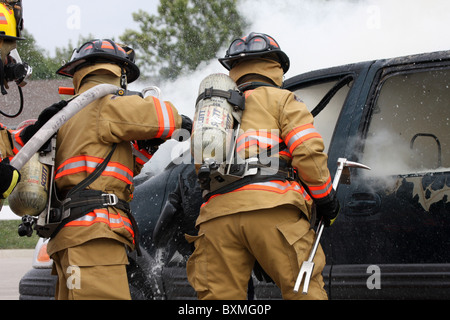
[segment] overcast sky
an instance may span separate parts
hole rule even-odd
[[[363,60],[430,51],[450,49],[450,0],[303,0],[239,0],[239,7],[241,11],[251,23],[251,30],[267,33],[275,37],[290,57],[295,70],[302,71],[312,68]],[[142,9],[155,14],[159,0],[23,0],[25,27],[33,34],[39,46],[52,53],[55,47],[66,47],[70,38],[75,44],[81,35],[85,37],[91,34],[100,38],[120,37],[127,28],[138,30],[138,25],[132,21],[132,13]]]
[[[117,38],[123,34],[126,28],[131,28],[138,29],[137,25],[132,18],[132,13],[141,9],[155,14],[159,1],[155,0],[37,0],[23,0],[25,28],[35,37],[39,46],[53,54],[55,47],[66,47],[71,38],[73,44],[77,43],[80,35],[86,37],[90,34],[100,38]]]

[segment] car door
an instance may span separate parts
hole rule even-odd
[[[341,186],[339,191],[342,207],[338,220],[329,230],[329,241],[332,247],[332,268],[330,282],[330,297],[336,299],[382,298],[387,299],[436,299],[449,297],[450,291],[450,91],[450,64],[445,60],[430,62],[393,64],[383,67],[374,64],[375,81],[369,77],[365,86],[371,87],[367,95],[362,96],[364,107],[361,117],[355,116],[353,126],[358,128],[358,134],[349,138],[354,160],[370,166],[370,171],[352,169],[352,184]]]
[[[356,64],[314,71],[309,73],[300,75],[290,79],[285,82],[285,88],[295,93],[297,97],[305,103],[308,109],[314,116],[314,125],[323,138],[325,147],[325,151],[329,157],[328,164],[332,175],[336,169],[337,158],[344,157],[346,141],[350,130],[349,121],[356,101],[360,93],[370,63]],[[327,230],[323,235],[321,243],[327,258],[327,264],[323,272],[324,282],[328,291],[329,289],[330,270],[332,270],[332,249],[330,239],[331,235]]]

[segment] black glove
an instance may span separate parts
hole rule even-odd
[[[184,115],[181,115],[182,119],[182,123],[181,128],[187,130],[191,135],[192,133],[192,120],[188,117]]]
[[[331,200],[321,203],[317,203],[316,206],[317,220],[323,219],[324,227],[328,227],[332,225],[336,219],[339,213],[340,209],[340,205],[338,200],[336,196],[334,195],[333,195]]]
[[[5,158],[0,164],[0,199],[6,199],[14,189],[17,184],[20,180],[20,172],[12,166],[11,166],[8,158]]]
[[[42,111],[37,120],[34,124],[27,127],[20,133],[20,137],[25,145],[43,125],[47,122],[56,114],[68,104],[68,102],[64,100],[59,101],[61,102],[56,103],[49,107],[48,107]]]
[[[146,150],[149,154],[153,155],[159,148],[159,146],[165,142],[165,140],[157,138],[153,138],[155,139],[143,140],[138,140],[137,143],[139,149]]]
[[[176,140],[180,142],[187,141],[190,137],[192,133],[192,120],[188,117],[184,115],[181,115],[182,120],[181,129],[184,129],[182,130],[176,130],[174,134],[172,135],[172,139]],[[185,129],[189,134],[190,135],[185,134]]]

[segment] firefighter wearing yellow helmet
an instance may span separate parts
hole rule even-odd
[[[5,88],[8,89],[8,82],[14,81],[21,87],[26,84],[26,80],[31,74],[32,70],[30,66],[22,61],[16,49],[17,47],[17,40],[25,40],[20,36],[23,29],[22,6],[21,0],[0,0],[0,52],[1,56],[0,67],[0,77],[1,91],[3,95],[7,94]]]
[[[21,1],[2,1],[0,3],[0,84],[2,93],[6,94],[5,86],[7,86],[6,76],[5,75],[7,70],[5,67],[12,59],[10,55],[17,45],[16,41],[21,39],[20,34],[23,27],[22,12]],[[11,134],[0,125],[0,156],[3,160],[0,164],[0,199],[6,199],[13,190],[20,179],[20,173],[13,167],[9,163],[9,157],[14,156],[13,147],[11,143]]]
[[[21,32],[23,28],[22,10],[22,6],[21,1],[8,1],[2,0],[0,3],[0,38],[4,39],[17,40],[25,40],[21,36]]]
[[[27,63],[23,63],[16,49],[18,40],[25,40],[21,35],[23,28],[23,13],[21,0],[0,0],[0,88],[3,95],[7,94],[6,89],[9,89],[8,82],[14,81],[18,85],[19,91],[26,83],[27,78],[31,75],[32,69]],[[7,198],[13,191],[19,182],[22,175],[17,169],[10,165],[9,161],[14,155],[18,153],[25,143],[55,114],[64,106],[64,103],[57,103],[43,110],[34,124],[28,121],[28,126],[15,130],[8,130],[0,123],[0,201]],[[1,114],[8,117],[13,118],[19,115],[23,108],[23,99],[18,113],[14,115],[10,115],[6,114],[0,110]]]

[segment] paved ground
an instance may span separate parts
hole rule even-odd
[[[0,220],[20,220],[21,218],[13,213],[9,206],[3,206],[0,210]]]
[[[0,250],[0,300],[19,300],[19,284],[20,280],[27,271],[31,269],[33,254],[34,250]]]

